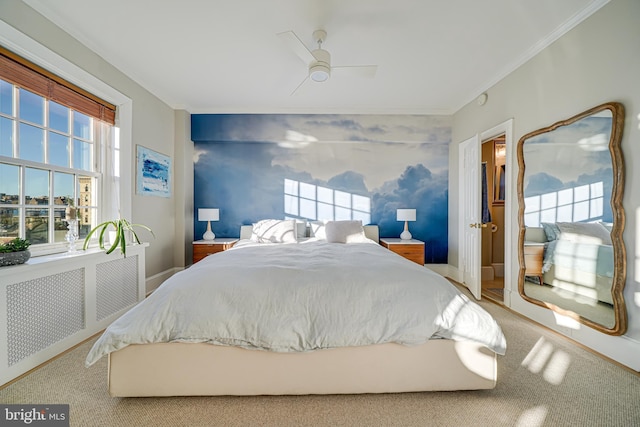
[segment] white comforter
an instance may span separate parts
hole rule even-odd
[[[173,276],[142,302],[111,324],[93,346],[86,359],[86,366],[92,365],[103,356],[131,344],[166,342],[199,342],[281,352],[294,352],[346,346],[359,346],[392,342],[415,346],[435,337],[480,342],[499,354],[505,354],[507,344],[500,328],[489,314],[462,294],[442,276],[403,258],[374,243],[342,244],[311,240],[303,243],[283,244],[253,244],[243,240],[232,249],[206,258],[188,269]]]

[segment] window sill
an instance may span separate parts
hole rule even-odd
[[[116,260],[123,257],[119,249],[108,255],[104,250],[95,247],[84,250],[79,250],[72,253],[66,252],[50,254],[33,254],[29,260],[23,264],[11,266],[0,267],[0,272],[4,274],[19,273],[25,272],[35,268],[48,268],[54,265],[61,264],[74,264],[81,263],[86,260],[99,257],[111,257]],[[127,246],[127,253],[134,255],[139,254],[141,250],[149,246],[149,243],[144,242],[140,244]]]

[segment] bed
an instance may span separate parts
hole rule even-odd
[[[612,305],[612,285],[614,268],[613,251],[609,226],[601,222],[582,223],[578,222],[563,222],[549,223],[543,222],[541,227],[527,227],[525,235],[525,243],[530,242],[544,244],[542,275],[543,283],[563,291],[567,294],[586,300],[592,300]]]
[[[108,389],[112,396],[263,395],[373,393],[487,389],[495,387],[497,378],[497,357],[506,352],[506,343],[500,327],[488,313],[461,293],[445,278],[378,245],[377,226],[363,226],[357,221],[333,221],[310,229],[309,234],[287,221],[265,219],[241,231],[241,239],[232,249],[210,256],[170,278],[147,298],[108,327],[87,355],[86,365],[90,366],[102,357],[108,356]]]

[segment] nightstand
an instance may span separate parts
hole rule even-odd
[[[193,264],[201,260],[205,257],[209,255],[224,251],[231,248],[240,239],[236,238],[217,238],[213,240],[199,240],[193,242]]]
[[[399,238],[380,238],[379,241],[382,246],[404,257],[421,265],[424,265],[425,249],[425,243],[419,240],[413,239],[407,240],[403,240]]]
[[[524,242],[524,249],[525,276],[533,276],[538,277],[540,285],[543,285],[543,276],[542,271],[543,263],[544,243]]]

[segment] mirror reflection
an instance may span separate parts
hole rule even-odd
[[[625,278],[625,254],[621,235],[624,224],[624,215],[621,204],[624,174],[620,146],[623,116],[622,105],[610,103],[592,109],[572,118],[523,136],[518,145],[519,177],[518,181],[519,217],[521,228],[519,251],[521,269],[519,288],[521,295],[530,302],[553,309],[609,334],[622,334],[626,328],[626,313],[622,296]]]

